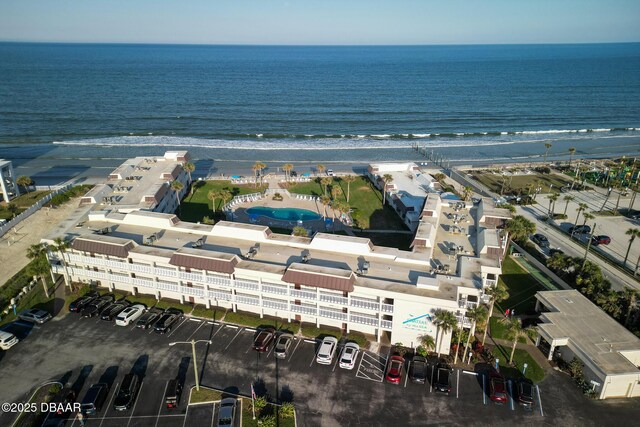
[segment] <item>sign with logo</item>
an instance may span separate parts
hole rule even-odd
[[[427,314],[417,315],[409,314],[409,317],[402,322],[402,328],[420,332],[423,333],[428,333],[432,334],[435,333],[433,322],[433,317],[431,314]]]

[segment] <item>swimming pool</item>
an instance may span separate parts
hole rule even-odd
[[[300,220],[302,221],[317,220],[322,218],[321,215],[309,210],[294,208],[282,208],[260,207],[252,207],[246,210],[246,213],[251,216],[265,216],[274,219],[279,220],[296,221]]]

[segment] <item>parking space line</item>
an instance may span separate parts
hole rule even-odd
[[[538,400],[541,416],[544,416],[544,414],[542,406],[541,399],[540,390],[538,385],[536,385],[537,394],[538,396]]]
[[[314,355],[309,366],[310,367],[312,366],[317,357],[317,355],[319,352],[320,348],[318,348],[318,351],[317,349],[315,353],[314,351]]]
[[[268,352],[266,357],[269,358],[269,357],[273,351],[275,347],[275,339],[274,341],[270,347],[270,348],[269,352]]]
[[[237,329],[240,327],[236,325],[226,324],[225,326],[229,328],[236,329]]]
[[[296,345],[289,358],[289,361],[291,361],[291,360],[293,356],[293,355],[297,349],[300,344],[300,342],[303,340],[299,339],[295,339],[298,341]]]
[[[188,338],[185,340],[187,341],[191,340],[192,336],[206,323],[202,322],[201,322],[198,327],[194,330],[194,332],[190,334]]]
[[[254,332],[254,333],[258,330],[254,328],[244,328],[245,331]]]
[[[140,385],[140,387],[137,392],[135,401],[131,411],[131,414],[128,421],[127,426],[128,427],[131,422],[131,420],[135,411],[135,409],[140,398],[140,396],[142,389],[144,385],[144,381],[142,381]]]
[[[459,383],[460,375],[460,371],[458,368],[457,372],[457,376],[456,391],[456,398],[459,398]]]
[[[334,372],[336,368],[336,367],[338,364],[340,357],[340,356],[341,355],[337,354],[336,360],[333,367],[332,372]],[[337,351],[336,349],[336,353],[338,353]]]
[[[155,425],[157,427],[159,421],[160,415],[161,412],[165,402],[164,401],[164,397],[166,394],[166,393],[168,386],[168,381],[165,385],[165,388],[162,395],[163,396],[163,400],[162,398],[161,402],[157,415],[157,417]]]
[[[486,404],[486,377],[483,373],[482,377],[483,385],[482,393],[483,397],[483,402],[485,406]]]
[[[431,368],[431,372],[430,389],[430,393],[434,392],[433,391],[433,382],[434,370],[435,366],[432,365]]]
[[[191,321],[198,322],[202,322],[202,320],[197,318],[189,317],[188,319]]]
[[[232,339],[227,345],[224,349],[225,350],[227,350],[231,344],[235,339],[242,331],[244,329],[240,328],[239,328],[237,333],[236,334]]]
[[[213,339],[223,328],[221,325],[214,333],[210,338],[210,340],[214,340]]]
[[[514,410],[515,410],[513,395],[513,392],[512,381],[507,381],[507,383],[509,391],[509,404],[511,409]]]
[[[411,361],[408,362],[408,367],[406,371],[404,387],[406,388],[408,380],[409,374],[411,363]]]
[[[186,423],[188,416],[187,417],[188,413],[189,405],[187,405],[187,408],[186,408],[184,416],[185,416],[183,423],[183,427],[187,426],[186,425]]]
[[[100,422],[99,427],[103,425],[102,424],[105,418],[105,416],[108,410],[111,406],[116,393],[117,387],[118,387],[118,383],[117,382],[113,388],[113,392],[111,398],[107,407],[105,409],[104,407],[104,412],[102,415],[101,421]]]
[[[166,336],[169,337],[184,324],[187,320],[187,318],[183,318],[185,319],[174,329]]]

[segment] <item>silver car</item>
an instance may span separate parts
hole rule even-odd
[[[35,309],[30,309],[19,313],[18,317],[22,320],[35,323],[42,324],[48,321],[52,318],[51,314],[43,310]]]
[[[350,370],[354,368],[360,349],[358,344],[354,343],[347,343],[343,349],[340,358],[339,364],[341,368]]]
[[[218,419],[218,427],[230,427],[234,425],[235,412],[236,412],[237,399],[233,398],[224,398],[220,403],[220,407]]]
[[[294,335],[287,333],[283,333],[277,338],[275,347],[274,352],[275,357],[283,359],[288,356],[290,347],[294,340]]]
[[[331,364],[337,348],[338,341],[335,337],[331,336],[326,336],[323,340],[318,351],[316,358],[317,363],[322,364]]]

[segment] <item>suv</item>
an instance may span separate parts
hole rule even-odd
[[[144,305],[140,304],[135,304],[129,307],[128,307],[118,314],[116,318],[115,324],[119,326],[127,326],[131,323],[137,320],[143,314],[146,309]]]
[[[326,336],[321,343],[316,357],[316,362],[320,364],[331,364],[337,348],[338,341],[335,337],[331,336]]]
[[[236,412],[237,399],[233,398],[225,398],[220,402],[220,406],[218,418],[218,427],[229,427],[234,425],[235,412]]]
[[[168,308],[157,321],[154,326],[155,332],[163,334],[169,332],[174,324],[175,325],[183,316],[183,312],[179,310],[174,308]]]
[[[606,245],[610,244],[611,240],[612,239],[608,236],[604,235],[600,235],[596,236],[593,236],[592,239],[591,244],[594,246],[602,245]]]
[[[451,390],[451,378],[452,368],[448,365],[444,363],[440,363],[434,368],[436,369],[435,376],[435,380],[433,385],[436,391],[437,391],[449,394]]]
[[[51,314],[43,310],[35,309],[30,309],[19,313],[18,317],[22,320],[35,323],[42,324],[46,322],[52,318]]]
[[[283,333],[277,338],[274,350],[274,354],[276,358],[280,358],[283,359],[287,357],[289,349],[294,340],[294,335],[287,333]]]
[[[259,352],[266,352],[269,346],[273,340],[275,335],[275,328],[267,328],[260,331],[254,340],[253,349]]]
[[[152,307],[145,313],[140,317],[136,324],[136,328],[146,329],[150,328],[154,323],[163,313],[163,311],[157,308]]]
[[[135,400],[139,385],[139,378],[136,374],[130,373],[124,376],[124,378],[119,388],[114,401],[114,409],[118,411],[123,411],[129,409],[132,405]]]
[[[18,338],[13,334],[5,331],[0,331],[0,349],[4,350],[8,350],[9,349],[19,342]]]
[[[94,300],[85,306],[84,307],[81,312],[81,316],[90,318],[94,316],[99,314],[105,307],[114,301],[113,295],[104,295]]]
[[[176,379],[171,379],[167,384],[165,395],[165,403],[168,409],[172,409],[177,407],[179,403],[181,395],[182,389],[181,383]]]
[[[358,344],[350,342],[345,345],[340,355],[339,364],[341,368],[350,370],[354,368],[360,349]]]
[[[497,403],[502,404],[507,403],[507,396],[506,385],[504,377],[495,371],[490,377],[490,400]]]
[[[104,308],[101,314],[101,319],[109,321],[113,320],[118,314],[131,305],[131,303],[123,300],[124,301],[119,301],[115,302]]]
[[[587,234],[591,233],[591,227],[588,225],[579,225],[577,226],[571,226],[569,229],[569,233],[574,234]]]
[[[534,404],[533,390],[534,388],[532,381],[526,378],[523,378],[517,381],[517,392],[518,402],[526,408],[524,409],[532,409]]]
[[[81,311],[87,305],[92,302],[100,296],[99,292],[91,291],[71,302],[69,306],[69,311],[77,313]]]
[[[411,363],[410,376],[411,381],[416,383],[425,384],[427,376],[427,361],[425,357],[419,356],[414,356]]]
[[[547,237],[542,234],[538,234],[531,235],[531,240],[535,243],[541,248],[548,248],[550,245],[548,240]]]
[[[105,383],[98,383],[92,385],[87,391],[82,401],[81,406],[81,410],[84,414],[89,415],[95,415],[101,408],[108,394],[109,386]]]

